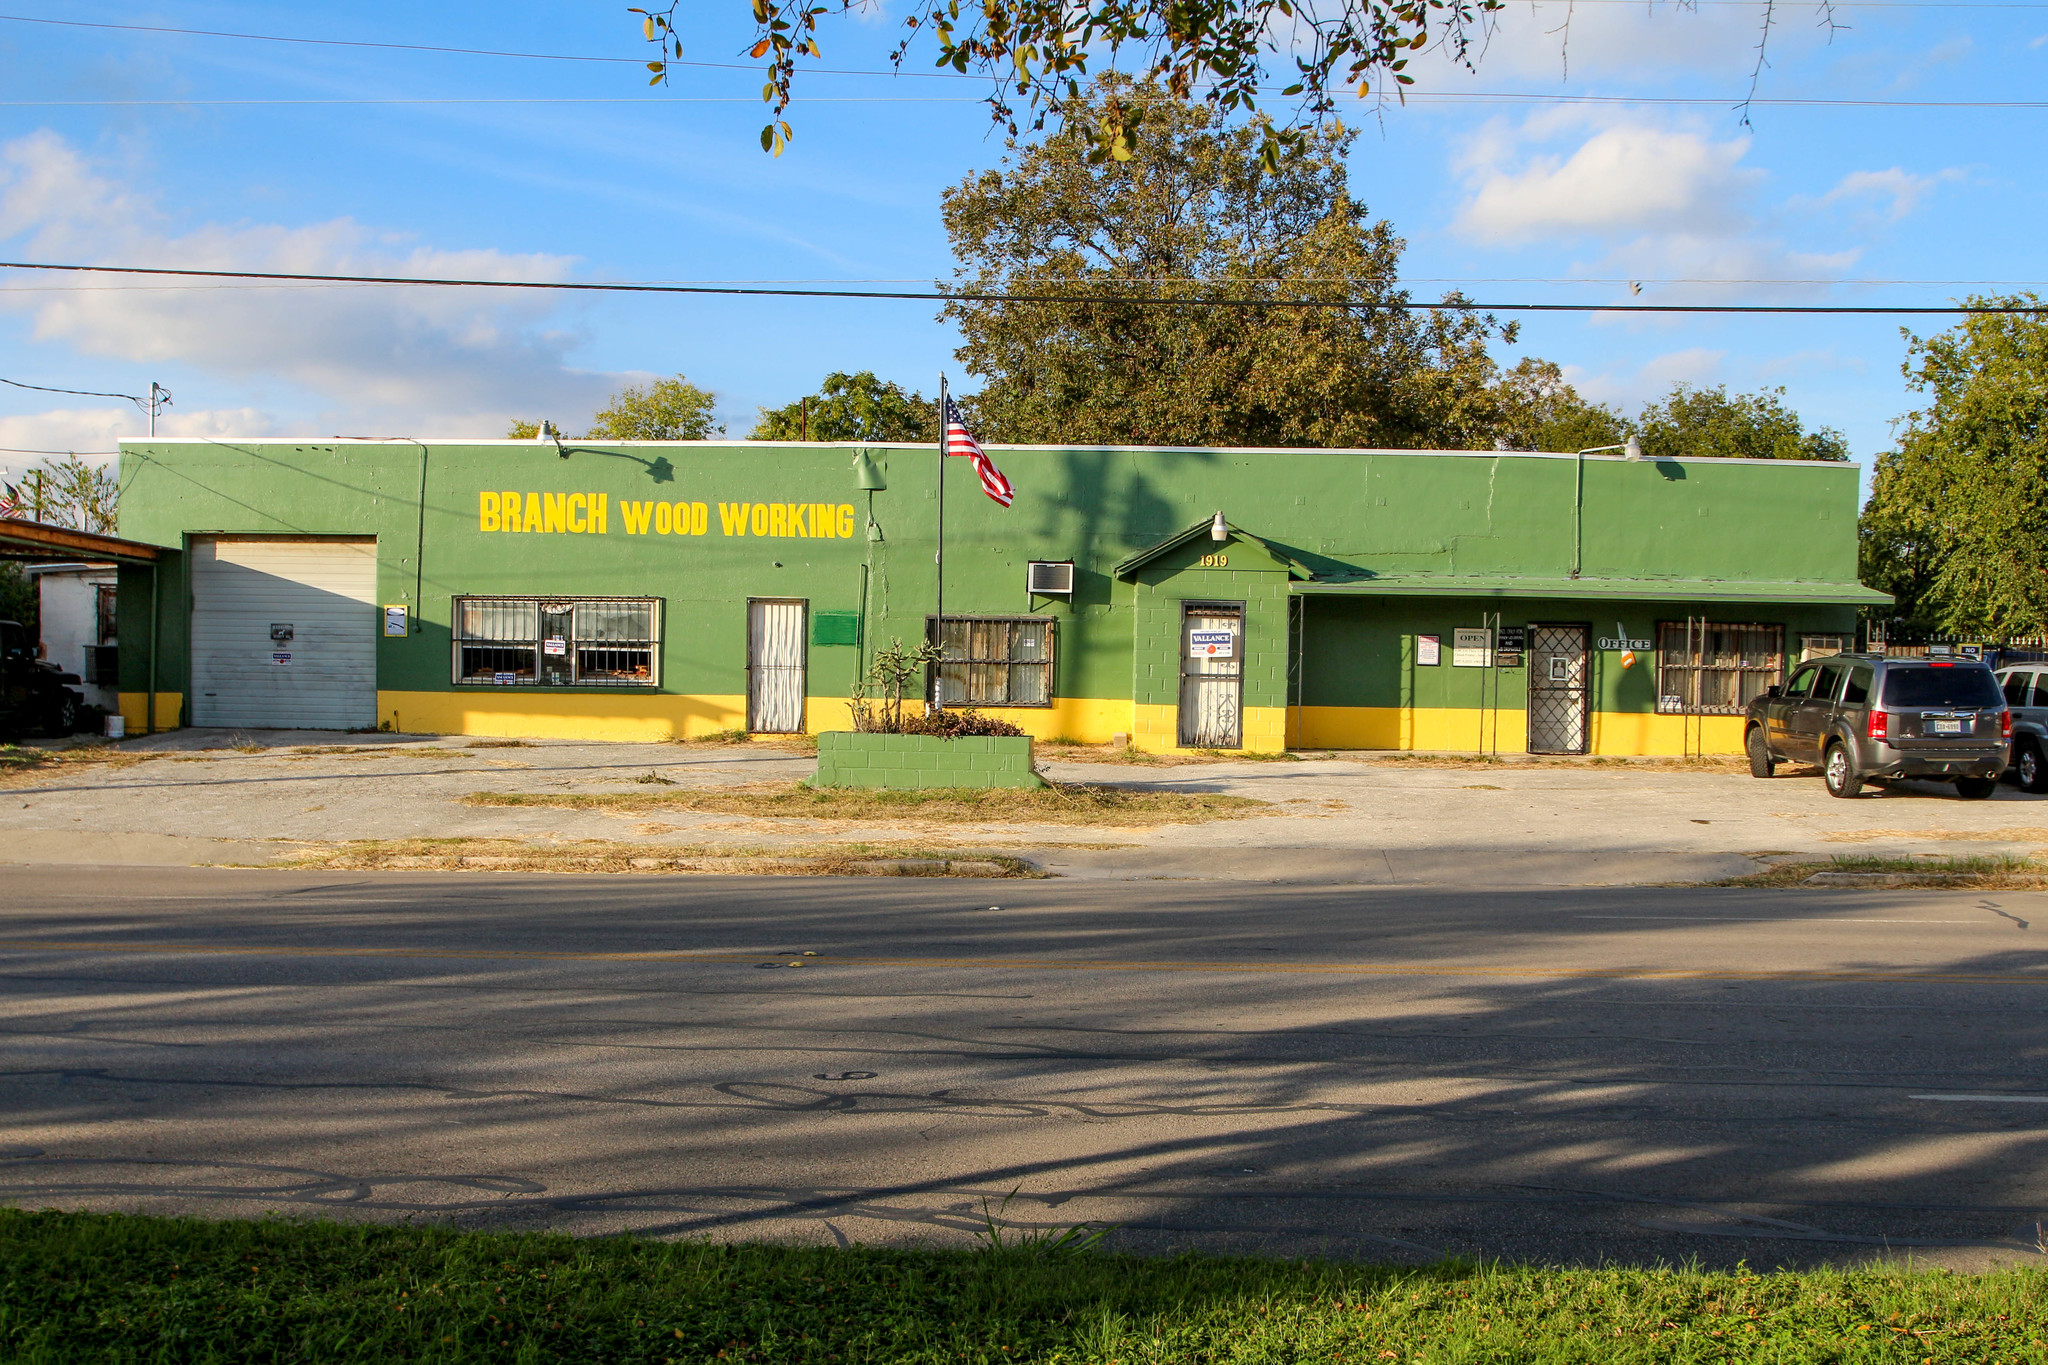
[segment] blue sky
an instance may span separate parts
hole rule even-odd
[[[19,15],[327,39],[447,45],[627,59],[610,63],[519,60],[1,22],[0,251],[7,259],[589,280],[932,282],[952,268],[937,207],[941,189],[1002,157],[974,81],[920,75],[807,77],[790,152],[774,160],[758,151],[760,77],[743,57],[746,8],[732,2],[686,33],[687,58],[741,69],[688,68],[665,90],[646,86],[637,24],[620,3],[285,5],[193,2],[107,10],[23,3]],[[1458,283],[1474,299],[1623,301],[1636,281],[1646,301],[1939,303],[1973,290],[2024,287],[2038,277],[2043,110],[1918,107],[1903,102],[2032,99],[2048,49],[2048,4],[1838,4],[1831,35],[1812,4],[1780,4],[1759,93],[1768,98],[1870,101],[1863,107],[1758,106],[1747,129],[1732,108],[1750,84],[1761,4],[1517,0],[1471,75],[1424,55],[1418,101],[1358,119],[1353,191],[1409,241],[1403,273],[1425,297]],[[579,428],[607,392],[632,377],[680,372],[714,391],[736,436],[761,405],[790,401],[834,369],[868,369],[930,392],[956,341],[927,305],[313,288],[171,287],[0,271],[0,377],[57,387],[140,394],[155,379],[176,394],[164,431],[240,435],[499,435],[514,414]],[[1627,318],[1611,315],[1536,317],[1503,355],[1554,358],[1590,396],[1632,407],[1678,381],[1781,386],[1807,420],[1841,428],[1866,464],[1913,401],[1902,381],[1898,318]],[[97,451],[142,428],[130,404],[0,389],[0,448]],[[825,67],[880,71],[898,24],[886,5],[826,29]],[[0,467],[17,471],[38,457],[0,452]]]

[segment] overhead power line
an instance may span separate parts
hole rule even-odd
[[[627,282],[572,282],[243,271],[0,261],[0,269],[251,280],[261,282],[310,282],[417,287],[537,290],[544,291],[919,301],[930,303],[971,302],[1116,305],[1121,306],[1331,309],[1382,309],[1394,311],[1812,315],[2048,315],[2048,305],[1752,305],[1653,303],[1565,303],[1273,298],[1145,298],[1108,294],[1030,294],[999,291],[894,291]]]
[[[146,401],[139,397],[127,394],[93,391],[84,391],[35,385],[0,377],[0,383],[17,388],[42,392],[78,396],[90,396],[122,399],[140,404]],[[69,453],[67,452],[22,452],[26,453]]]
[[[760,104],[758,96],[682,96],[649,94],[625,96],[453,96],[100,99],[0,100],[0,108],[211,108],[325,106],[514,106]],[[1767,107],[1786,109],[1943,109],[2023,111],[2048,109],[2048,100],[1926,100],[1710,96],[1646,96],[1524,92],[1408,92],[1399,97],[1401,103],[1573,105],[1708,108]],[[973,104],[986,102],[975,96],[799,96],[794,104]],[[821,74],[888,74],[842,72]]]

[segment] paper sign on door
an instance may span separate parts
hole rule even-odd
[[[1228,659],[1234,657],[1235,633],[1230,631],[1190,631],[1190,657]]]

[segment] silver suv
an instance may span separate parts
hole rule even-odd
[[[2013,665],[1999,671],[1997,677],[2012,716],[2011,773],[2021,788],[2030,793],[2048,792],[2048,664]]]
[[[1770,777],[1779,761],[1820,765],[1829,794],[1845,798],[1857,796],[1866,780],[1902,777],[1952,782],[1961,797],[1979,799],[1991,796],[2007,763],[2013,718],[1991,669],[1975,659],[1906,659],[1866,654],[1845,654],[1801,663],[1782,686],[1773,686],[1748,704],[1744,744],[1753,776]]]

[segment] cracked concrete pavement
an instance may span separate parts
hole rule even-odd
[[[66,763],[15,776],[0,784],[0,862],[185,866],[270,861],[300,842],[439,837],[602,840],[763,847],[880,841],[945,843],[1024,856],[1056,875],[1086,879],[1244,881],[1284,884],[1598,886],[1715,880],[1756,871],[1774,858],[1848,853],[2029,853],[2048,844],[2048,804],[2005,786],[1989,801],[1963,801],[1941,784],[1902,783],[1852,802],[1830,799],[1814,777],[1784,776],[1762,783],[1739,771],[1628,764],[1572,766],[1499,763],[1447,766],[1377,755],[1161,766],[1045,761],[1051,777],[1167,791],[1233,794],[1275,803],[1270,815],[1148,828],[762,819],[694,812],[466,806],[469,792],[644,793],[802,779],[815,760],[791,746],[474,741],[448,737],[185,730],[122,744],[132,763]],[[649,773],[675,786],[635,782]]]

